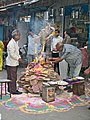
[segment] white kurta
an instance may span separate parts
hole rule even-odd
[[[21,58],[19,54],[19,49],[18,42],[17,42],[12,38],[9,42],[7,46],[7,53],[8,55],[6,59],[6,65],[11,66],[18,66],[19,64],[19,63],[18,59]]]

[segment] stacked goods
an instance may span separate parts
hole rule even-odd
[[[58,73],[54,72],[53,65],[50,63],[45,63],[41,64],[37,63],[32,63],[28,64],[28,65],[26,69],[26,73],[25,71],[22,76],[17,81],[20,86],[20,87],[24,88],[27,92],[36,93],[38,93],[42,91],[42,83],[44,82],[51,81],[55,81],[60,80],[60,75],[59,77]]]

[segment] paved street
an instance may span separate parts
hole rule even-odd
[[[90,120],[90,110],[87,109],[87,106],[81,107],[76,107],[66,112],[52,112],[44,114],[30,114],[24,113],[20,111],[16,110],[9,110],[2,106],[0,106],[0,111],[2,118],[2,120]],[[6,70],[2,70],[4,71],[0,72],[0,78],[6,78]],[[18,71],[18,76],[20,75],[23,70],[24,72],[24,69],[23,68],[19,68]]]
[[[45,114],[35,114],[37,115],[33,114],[26,114],[22,112],[18,111],[6,110],[5,108],[1,107],[0,108],[0,112],[2,116],[2,120],[90,120],[90,110],[89,110],[85,107],[77,107],[67,112],[53,112]]]

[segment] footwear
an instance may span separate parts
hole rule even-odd
[[[69,91],[67,92],[73,92],[73,89],[71,88],[67,90]]]
[[[7,91],[6,94],[10,94],[11,93]]]
[[[18,90],[15,92],[10,93],[12,94],[22,94],[22,92],[20,92]]]
[[[21,92],[17,90],[16,90],[16,92]]]
[[[67,90],[71,89],[71,86],[65,86],[67,87],[63,89],[65,90]]]
[[[87,107],[90,111],[90,103]]]

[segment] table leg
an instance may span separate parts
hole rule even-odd
[[[6,94],[6,82],[5,84],[5,96]]]
[[[1,84],[1,100],[2,98],[2,82]]]
[[[11,97],[11,88],[9,87],[10,85],[10,81],[8,84],[8,87],[10,91],[9,90],[10,94],[10,99]]]

